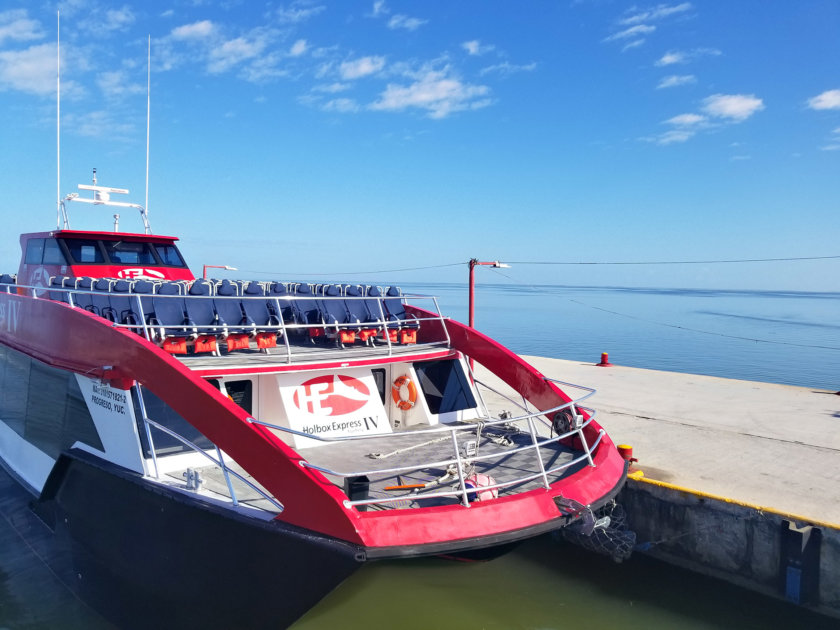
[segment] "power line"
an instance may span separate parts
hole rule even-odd
[[[818,260],[840,259],[840,255],[831,255],[829,256],[791,257],[744,259],[712,260],[672,261],[504,261],[510,264],[525,265],[682,265],[705,264],[726,264],[745,263],[768,262],[784,262]]]
[[[281,275],[288,276],[352,276],[374,274],[381,274],[432,269],[460,266],[466,265],[466,262],[452,263],[406,268],[390,269],[384,270],[344,272],[322,273],[308,273],[289,272],[287,271],[281,272],[250,270],[240,270],[241,272],[277,276]]]

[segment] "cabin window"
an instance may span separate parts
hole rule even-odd
[[[440,414],[475,408],[476,402],[460,363],[454,360],[419,362],[414,364],[418,379],[431,414]]]
[[[155,244],[155,249],[163,264],[169,266],[184,267],[186,266],[178,250],[174,245],[164,244]]]
[[[251,380],[244,380],[230,381],[226,380],[224,384],[227,394],[232,401],[239,406],[244,409],[247,413],[252,414],[252,394],[253,384]]]
[[[109,260],[115,264],[150,265],[156,265],[157,262],[148,243],[142,242],[110,241],[103,241]]]
[[[149,419],[163,426],[205,450],[214,448],[213,443],[198,430],[190,424],[172,408],[147,388],[143,386],[142,394],[145,407]],[[191,447],[172,436],[149,424],[156,456],[163,456],[192,451]],[[133,401],[142,445],[145,457],[152,457],[143,423],[143,418],[136,393],[136,386],[134,390]]]
[[[75,374],[49,366],[14,350],[0,346],[0,387],[3,394],[0,398],[0,416],[9,427],[46,454],[55,459],[65,450],[80,442],[102,451],[103,446],[80,389]]]
[[[73,239],[67,239],[64,241],[75,264],[99,264],[104,263],[104,257],[99,246],[99,242],[95,240]]]
[[[25,258],[25,264],[36,264],[40,265],[42,261],[45,239],[29,239],[27,242]]]
[[[376,368],[378,369],[372,369],[373,378],[383,404],[384,405],[386,401],[387,390],[386,389],[386,369]]]
[[[66,261],[64,255],[61,250],[58,243],[55,239],[46,239],[44,246],[43,257],[43,264],[48,265],[66,265]]]

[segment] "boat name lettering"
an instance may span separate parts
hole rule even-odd
[[[314,424],[302,427],[302,432],[315,435],[322,433],[333,432],[342,432],[353,433],[362,430],[368,430],[378,427],[379,421],[378,417],[371,416],[343,422],[334,421],[329,424]]]

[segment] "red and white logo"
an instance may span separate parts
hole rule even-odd
[[[116,275],[118,278],[125,279],[161,279],[165,278],[164,274],[156,270],[144,268],[126,268],[118,271]]]
[[[344,375],[324,375],[309,380],[296,387],[293,397],[294,404],[300,411],[319,416],[338,416],[352,413],[362,408],[369,402],[370,390],[362,381],[353,377]]]

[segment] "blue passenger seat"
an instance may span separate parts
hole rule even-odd
[[[216,295],[212,301],[218,317],[218,322],[222,329],[226,344],[228,350],[245,349],[249,347],[249,335],[256,332],[253,322],[243,313],[240,296],[239,287],[225,278],[216,289]]]

